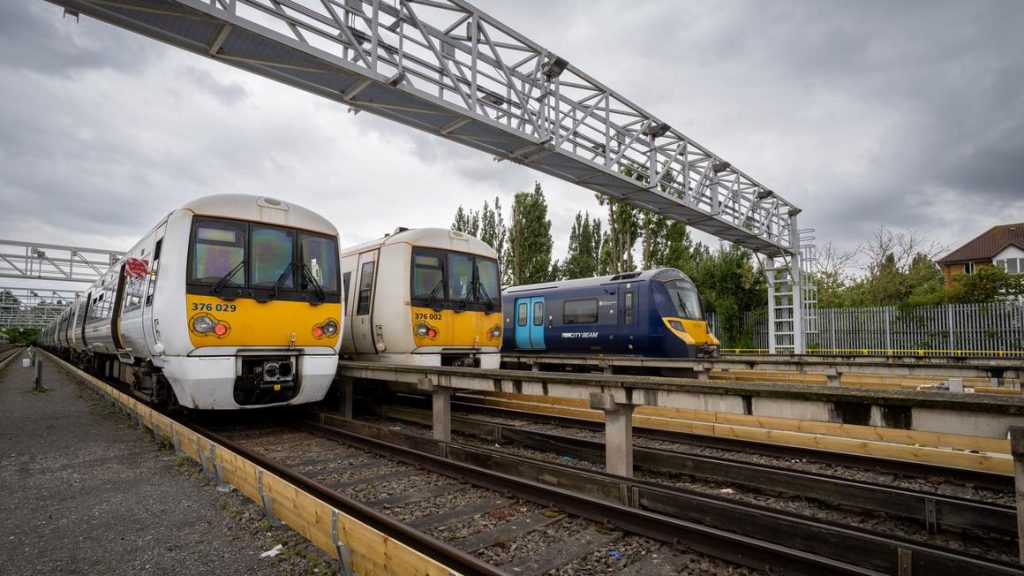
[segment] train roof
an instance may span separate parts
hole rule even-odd
[[[418,228],[414,229],[398,228],[394,232],[383,237],[341,250],[342,256],[359,253],[384,246],[404,243],[416,246],[442,249],[474,254],[480,254],[493,258],[497,257],[495,250],[483,241],[469,234],[442,228]]]
[[[328,220],[314,211],[299,205],[270,197],[241,194],[219,194],[198,198],[185,204],[179,209],[189,211],[197,215],[233,218],[252,221],[259,221],[307,230],[334,236],[338,235],[337,228]]]
[[[598,277],[574,279],[507,287],[502,290],[505,294],[547,289],[582,288],[612,284],[656,280],[666,281],[676,279],[683,279],[692,283],[689,277],[679,270],[672,268],[660,268],[642,271],[636,271]]]

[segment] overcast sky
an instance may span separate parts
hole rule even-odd
[[[881,226],[920,233],[953,249],[996,223],[1024,222],[1024,1],[746,1],[712,0],[618,1],[477,1],[479,7],[650,111],[802,208],[801,227],[816,227],[818,240],[851,249]],[[379,236],[397,227],[449,226],[458,204],[476,208],[498,195],[507,208],[514,193],[540,181],[548,198],[557,259],[564,257],[568,232],[577,209],[602,214],[590,191],[365,113],[353,115],[340,105],[88,18],[62,18],[62,8],[41,1],[0,3],[0,237],[126,250],[168,211],[197,196],[228,192],[270,195],[314,208],[336,223],[346,246]]]

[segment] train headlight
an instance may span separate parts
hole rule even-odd
[[[670,327],[676,331],[685,332],[685,329],[681,321],[677,320],[669,320],[668,322]]]
[[[312,331],[315,338],[319,339],[325,337],[332,337],[338,334],[339,329],[339,325],[337,321],[329,318],[314,326]]]
[[[323,334],[328,337],[332,337],[338,333],[338,324],[334,319],[329,319],[322,325]]]
[[[439,332],[436,328],[425,323],[421,323],[415,326],[415,334],[420,337],[433,339],[437,336]]]
[[[501,327],[495,324],[487,333],[487,337],[492,340],[500,338],[501,334]]]
[[[194,331],[203,334],[207,334],[214,331],[216,325],[210,317],[205,315],[199,315],[194,318],[192,322],[192,327]]]

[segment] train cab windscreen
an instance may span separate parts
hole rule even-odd
[[[668,293],[670,301],[674,308],[676,316],[684,319],[703,320],[703,312],[700,299],[695,286],[691,283],[681,279],[663,282]]]
[[[228,288],[253,288],[267,291],[279,299],[299,299],[303,293],[315,293],[323,302],[328,294],[337,294],[339,285],[339,267],[337,239],[328,236],[289,228],[233,220],[198,217],[194,221],[189,256],[188,280],[190,293],[221,295]]]
[[[493,259],[477,255],[433,249],[414,249],[412,261],[412,275],[411,298],[412,304],[436,309],[471,310],[493,310],[498,307],[500,300],[497,262]]]

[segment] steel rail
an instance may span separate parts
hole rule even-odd
[[[793,446],[733,438],[728,438],[649,428],[633,427],[634,436],[736,452],[754,453],[771,457],[804,459],[816,462],[917,478],[942,477],[957,482],[1000,491],[1014,491],[1013,477],[983,471],[948,467],[934,464],[892,459],[882,457]],[[553,423],[596,431],[604,433],[604,423],[565,416],[536,413],[526,411],[458,402],[456,395],[452,400],[452,408],[468,413],[486,414],[530,420],[541,423]]]
[[[505,572],[446,543],[393,519],[370,507],[349,498],[260,454],[237,443],[208,428],[191,423],[178,422],[183,425],[249,460],[261,468],[288,481],[299,488],[376,530],[393,538],[463,574],[487,576],[508,576]]]
[[[1016,508],[985,503],[970,499],[899,488],[866,482],[748,462],[744,462],[661,449],[634,447],[635,466],[666,470],[697,477],[711,478],[776,492],[784,492],[822,501],[919,520],[931,533],[943,527],[994,532],[1017,537]],[[530,430],[468,418],[453,418],[452,428],[500,441],[509,441],[532,448],[579,456],[599,463],[604,461],[606,447],[603,442]],[[408,409],[417,412],[409,415],[410,420],[428,424],[432,421],[429,411],[421,409]],[[402,419],[404,415],[385,409],[388,416]]]
[[[862,531],[838,524],[810,519],[757,505],[722,500],[693,491],[519,457],[492,450],[449,443],[419,436],[405,434],[316,412],[314,420],[295,424],[298,428],[386,454],[446,475],[456,475],[470,482],[496,490],[508,490],[520,496],[591,519],[603,520],[628,531],[667,542],[674,542],[720,558],[770,572],[908,574],[908,570],[933,576],[959,576],[963,574],[1024,575],[1023,568],[931,546],[901,538]],[[626,499],[630,505],[617,503]]]
[[[525,499],[595,521],[608,523],[628,532],[679,545],[698,552],[767,572],[789,574],[845,574],[880,575],[885,573],[754,537],[620,504],[604,499],[518,477],[509,472],[497,472],[482,466],[498,463],[494,460],[476,465],[436,454],[443,444],[445,451],[471,454],[466,448],[421,437],[407,437],[413,448],[316,422],[296,423],[297,428],[376,452],[450,477],[454,476],[476,485],[499,491],[507,491]],[[528,465],[530,461],[519,459],[514,464]],[[1016,572],[997,572],[993,574],[1016,574]]]

